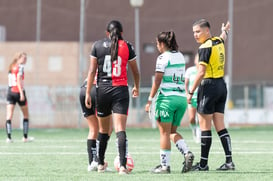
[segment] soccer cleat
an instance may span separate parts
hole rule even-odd
[[[192,166],[191,172],[192,171],[208,171],[209,169],[208,165],[206,165],[203,169],[200,165],[200,163],[195,164],[197,165]]]
[[[105,171],[104,165],[98,165],[98,168],[97,169],[98,173],[104,173]]]
[[[235,170],[235,166],[233,162],[229,162],[231,163],[225,163],[215,170],[223,171],[230,170]]]
[[[34,137],[29,137],[27,138],[23,137],[22,140],[24,143],[31,142],[35,141],[34,140]]]
[[[153,170],[152,168],[151,173],[160,174],[168,174],[172,171],[170,171],[170,166],[165,166],[160,165],[156,166]]]
[[[6,141],[6,143],[13,143],[13,140],[9,138],[7,138]]]
[[[89,163],[87,170],[90,172],[91,171],[97,171],[98,169],[98,162],[92,161],[90,165]]]
[[[193,153],[189,151],[186,155],[185,153],[185,161],[183,163],[183,167],[181,172],[184,173],[185,173],[191,170],[194,159],[194,157]]]
[[[123,166],[122,165],[119,169],[119,175],[124,175],[129,174],[129,173],[128,169]]]
[[[98,173],[103,173],[108,171],[107,166],[108,168],[108,163],[106,162],[105,161],[104,165],[99,164],[97,168]]]

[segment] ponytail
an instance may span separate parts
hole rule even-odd
[[[117,28],[113,28],[111,32],[110,31],[111,45],[110,51],[111,53],[111,62],[115,61],[117,59],[118,53],[118,40],[121,39],[122,39],[121,36],[121,32],[119,32]]]
[[[110,33],[111,45],[110,49],[111,53],[111,62],[115,61],[117,59],[118,53],[118,40],[122,40],[123,39],[121,34],[123,31],[121,23],[118,21],[113,20],[113,21],[110,22],[107,26],[107,32],[109,32]]]
[[[169,50],[174,51],[178,51],[178,45],[176,41],[175,33],[172,31],[168,31],[170,32],[163,32],[159,33],[157,37],[157,41],[161,43],[164,43]]]

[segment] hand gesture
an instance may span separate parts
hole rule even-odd
[[[230,24],[228,20],[226,24],[222,23],[221,31],[224,31],[228,33],[228,32],[230,29]]]

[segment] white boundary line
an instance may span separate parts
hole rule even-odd
[[[30,152],[26,153],[22,152],[0,152],[0,156],[5,155],[85,155],[88,153],[84,152]],[[232,155],[242,154],[247,155],[256,154],[254,155],[261,154],[273,154],[273,151],[237,151],[232,153],[234,154]],[[155,152],[130,152],[130,154],[135,155],[158,155],[159,153],[159,151]],[[210,154],[224,154],[223,151],[211,151]],[[115,155],[118,153],[114,152],[109,152],[105,154],[108,155]],[[175,152],[171,154],[181,154],[179,153],[175,153]]]
[[[65,143],[71,142],[76,143],[86,143],[86,139],[75,139],[71,140],[67,139],[63,140],[59,139],[61,140],[51,139],[53,140],[47,139],[35,139],[34,143],[60,143],[58,142]],[[273,144],[273,141],[269,140],[268,141],[262,140],[246,140],[242,141],[231,139],[232,144],[251,144],[249,143],[258,144]],[[158,142],[159,144],[159,139],[130,139],[130,138],[128,139],[129,143],[132,142],[144,142],[144,143],[148,142],[149,143],[154,142]],[[215,139],[217,138],[213,139],[213,142],[218,143],[218,142],[220,143],[219,139]],[[186,140],[186,142],[191,143],[196,141],[190,139],[188,140]],[[23,142],[20,140],[15,140],[17,139],[13,140],[16,143]],[[115,141],[115,138],[112,138],[108,141],[110,142]],[[3,142],[5,145],[4,141]],[[1,147],[1,142],[0,145]]]

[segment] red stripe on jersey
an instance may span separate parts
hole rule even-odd
[[[126,41],[122,40],[119,40],[118,43],[118,59],[112,62],[112,85],[115,86],[127,86],[128,84],[127,79],[128,81],[127,74],[127,65],[129,57],[129,49]]]
[[[14,92],[19,93],[18,84],[17,76],[19,73],[19,64],[18,66],[17,64],[13,66],[10,73],[9,78],[12,80],[9,80],[10,84],[9,86],[11,87],[11,91]],[[23,90],[23,88],[24,72],[20,72],[23,74],[21,75],[22,79],[21,86]]]

